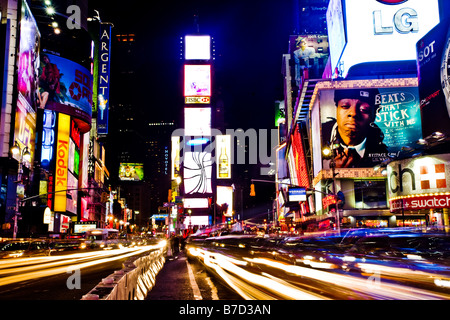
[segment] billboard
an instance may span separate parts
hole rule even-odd
[[[185,122],[185,136],[211,136],[211,108],[208,107],[204,108],[184,108],[185,118],[184,116]]]
[[[288,163],[290,167],[291,179],[292,183],[296,185],[305,187],[309,187],[309,179],[308,172],[302,138],[297,124],[291,137],[291,145],[289,151],[289,161]]]
[[[421,101],[422,128],[423,136],[426,137],[438,131],[450,136],[450,68],[449,64],[450,60],[450,19],[446,19],[440,23],[418,42],[416,46],[417,54],[419,89],[419,93]]]
[[[332,70],[339,69],[339,73],[334,76],[341,76],[345,78],[352,66],[359,64],[370,62],[416,61],[415,43],[439,23],[439,5],[438,0],[423,1],[419,0],[391,1],[359,0],[343,0],[345,41],[341,35],[336,42],[331,44],[331,54]],[[333,26],[328,26],[330,41],[334,35],[342,30],[340,14],[331,15]],[[339,1],[331,1],[330,4],[340,9]]]
[[[187,198],[183,199],[183,207],[188,209],[191,208],[209,208],[209,202],[208,198]]]
[[[171,139],[171,164],[172,162],[171,169],[171,179],[173,180],[181,176],[181,172],[180,167],[181,169],[180,152],[180,136],[172,136]]]
[[[35,112],[38,99],[37,95],[39,60],[40,34],[35,20],[26,2],[27,1],[22,1],[22,8],[20,20],[20,38],[17,67],[18,81],[18,92]]]
[[[217,186],[217,196],[216,203],[221,206],[225,204],[227,204],[228,205],[227,210],[224,214],[225,217],[231,217],[233,214],[233,209],[234,211],[233,204],[233,187],[229,186]]]
[[[83,223],[79,224],[74,224],[74,232],[75,234],[80,233],[84,233],[90,230],[96,229],[96,227],[97,227],[95,223],[90,223],[92,224],[86,223]]]
[[[389,156],[396,156],[402,147],[413,144],[422,137],[421,131],[420,104],[417,87],[389,87],[387,88],[368,88],[325,90],[321,91],[320,100],[321,125],[322,133],[322,148],[333,143],[339,144],[334,159],[337,168],[360,167],[373,167],[385,160]],[[324,168],[329,169],[329,161],[324,161]]]
[[[67,114],[82,120],[89,125],[81,131],[85,132],[89,130],[92,116],[92,84],[93,78],[89,70],[78,64],[72,61],[50,53],[45,53],[41,55],[41,62],[39,82],[40,108],[53,110]]]
[[[119,180],[122,181],[141,181],[145,178],[144,177],[143,163],[120,163],[119,166]]]
[[[327,22],[327,26],[329,41],[330,62],[333,69],[338,66],[339,60],[347,42],[345,28],[345,22],[343,4],[341,3],[345,0],[330,0],[327,12],[326,11]]]
[[[212,193],[212,185],[211,181],[212,175],[212,160],[211,153],[207,152],[184,152],[184,159],[183,166],[184,190],[186,195],[203,194],[208,194]]]
[[[389,193],[389,198],[401,196],[428,194],[447,192],[450,185],[450,154],[441,154],[439,155],[425,156],[395,161],[391,162],[387,167],[387,173]]]
[[[70,136],[69,138],[70,124],[70,116],[60,113],[58,116],[58,133],[57,138],[56,157],[55,180],[54,212],[65,212],[67,203],[67,192],[62,192],[67,189],[68,184],[68,172],[69,150],[69,144]]]
[[[297,87],[300,83],[302,75],[307,79],[321,79],[329,56],[328,39],[327,35],[309,34],[307,35],[297,35],[289,37],[289,53],[293,56],[295,64],[295,71],[294,73]]]
[[[19,94],[17,102],[16,110],[15,115],[15,122],[14,139],[18,144],[21,150],[23,150],[28,146],[28,150],[31,154],[31,158],[30,162],[24,161],[24,165],[28,167],[33,163],[35,146],[36,126],[36,113],[31,107],[23,96]],[[12,156],[18,161],[20,161],[21,153]]]
[[[186,216],[183,223],[184,223],[184,228],[187,229],[191,227],[192,226],[207,226],[212,224],[212,221],[210,216]]]
[[[185,35],[185,60],[211,60],[211,37],[208,35]]]
[[[17,57],[17,85],[18,97],[16,104],[14,130],[14,141],[18,143],[22,151],[26,146],[31,154],[30,164],[34,162],[36,127],[37,91],[39,59],[40,34],[35,20],[26,2],[21,0],[20,31],[20,39]],[[19,161],[20,154],[12,156]],[[24,165],[28,167],[31,165],[25,162]]]
[[[108,134],[109,101],[110,79],[110,62],[111,40],[111,24],[107,23],[100,23],[100,36],[99,59],[97,102],[97,133],[100,135],[104,135]]]
[[[215,151],[216,149],[217,179],[231,179],[231,135],[216,135],[215,140],[216,146]]]
[[[184,97],[197,96],[211,96],[211,65],[184,65]]]

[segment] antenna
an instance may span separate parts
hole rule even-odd
[[[199,33],[200,33],[199,28],[199,15],[198,10],[197,8],[194,14],[194,27],[196,28],[196,32]]]

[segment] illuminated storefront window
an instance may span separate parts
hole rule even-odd
[[[383,180],[355,180],[354,184],[355,192],[355,208],[360,209],[368,209],[383,208],[387,208],[386,187],[386,182]]]

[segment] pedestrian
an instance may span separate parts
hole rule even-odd
[[[179,252],[179,245],[180,243],[179,238],[176,234],[173,238],[173,251],[176,256]]]

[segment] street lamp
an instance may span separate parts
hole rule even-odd
[[[191,209],[188,209],[189,219],[189,230],[190,232],[192,228],[191,217],[191,213],[192,213]]]
[[[14,145],[10,150],[13,155],[17,157],[18,155],[18,167],[16,191],[16,203],[15,207],[14,220],[13,239],[16,239],[18,228],[18,216],[20,215],[19,208],[19,201],[20,203],[19,194],[19,183],[22,182],[23,164],[23,160],[30,162],[31,158],[31,154],[27,146],[22,150],[17,141],[15,141]]]
[[[336,181],[336,176],[335,169],[336,165],[335,160],[335,150],[339,148],[340,145],[337,143],[332,143],[328,146],[325,146],[322,151],[324,158],[330,160],[330,165],[329,165],[332,170],[333,186],[333,194],[335,198],[336,221],[338,232],[340,235],[340,218],[338,204],[337,198]]]

